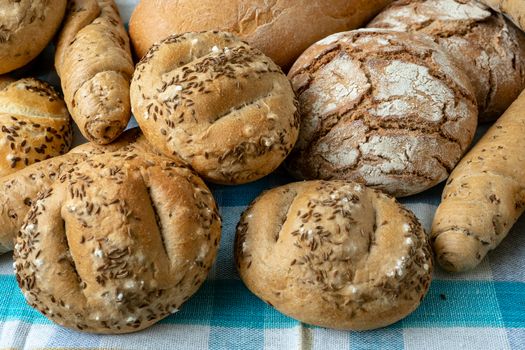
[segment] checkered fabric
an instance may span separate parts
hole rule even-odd
[[[250,202],[264,190],[293,181],[282,170],[255,183],[235,187],[211,186],[223,217],[223,235],[217,261],[207,280],[197,294],[185,304],[180,312],[165,319],[149,329],[133,334],[114,336],[102,336],[85,334],[58,327],[27,305],[14,277],[11,253],[0,257],[0,348],[31,349],[48,348],[158,349],[407,349],[525,349],[525,233],[525,218],[519,222],[497,250],[490,254],[473,272],[452,275],[437,269],[429,292],[420,307],[407,318],[387,328],[366,332],[344,332],[308,326],[283,315],[251,294],[239,279],[233,260],[233,242],[236,225],[242,212]],[[401,201],[413,210],[428,231],[443,187],[438,187],[420,195]],[[24,74],[31,73],[58,86],[58,79],[52,71],[52,50],[48,49],[40,58],[40,64]],[[128,21],[137,0],[117,1],[124,20]]]

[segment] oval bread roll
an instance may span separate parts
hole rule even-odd
[[[216,255],[221,229],[220,218],[213,198],[203,181],[186,168],[180,167],[167,158],[151,156],[146,160],[139,153],[129,150],[92,157],[79,165],[55,182],[34,201],[22,227],[15,246],[15,268],[18,282],[29,304],[60,325],[81,331],[108,334],[135,332],[145,328],[174,312],[194,293],[204,281]]]
[[[72,136],[71,119],[63,100],[50,85],[37,79],[29,78],[14,81],[4,78],[0,85],[0,177],[8,175],[36,162],[66,153],[71,146]]]
[[[387,326],[405,317],[417,308],[430,286],[432,266],[432,255],[426,235],[415,216],[389,196],[355,183],[338,181],[311,181],[291,184],[270,190],[257,198],[243,214],[237,228],[235,247],[235,259],[242,280],[252,292],[281,312],[302,322],[319,326],[339,329],[366,330]]]
[[[256,180],[270,173],[277,168],[290,152],[298,137],[298,115],[297,102],[290,83],[279,67],[258,50],[252,48],[231,34],[218,32],[202,32],[171,36],[153,47],[137,66],[131,85],[131,97],[133,112],[144,134],[151,144],[167,156],[179,159],[190,165],[197,173],[209,181],[225,184],[239,184]]]
[[[137,55],[142,58],[152,45],[171,35],[194,31],[219,30],[233,33],[263,52],[284,69],[289,68],[300,54],[311,44],[330,34],[362,26],[392,0],[227,0],[223,1],[209,0],[142,0],[135,9],[130,20],[130,35]]]
[[[48,44],[58,29],[64,16],[67,0],[0,0],[0,75],[12,71],[25,65],[35,58]]]

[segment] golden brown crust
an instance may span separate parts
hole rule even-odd
[[[15,267],[19,284],[29,304],[60,325],[82,331],[109,334],[134,332],[145,328],[178,310],[181,306],[202,284],[215,258],[220,238],[220,218],[213,198],[203,181],[186,168],[180,167],[167,158],[156,156],[143,157],[132,149],[92,157],[62,176],[33,203],[18,237],[15,247]]]
[[[509,22],[504,19],[502,15],[493,13],[485,6],[474,1],[454,0],[421,0],[411,1],[401,0],[395,2],[377,16],[367,27],[374,28],[382,28],[429,34],[454,60],[457,64],[468,76],[475,90],[480,113],[479,118],[482,122],[497,119],[510,105],[525,87],[525,35]]]
[[[171,36],[153,47],[137,66],[131,85],[131,98],[134,114],[147,139],[165,155],[182,160],[188,164],[199,174],[210,181],[227,184],[245,183],[261,178],[276,169],[292,149],[298,134],[298,118],[295,95],[288,80],[277,65],[259,51],[254,49],[230,34],[217,32],[202,32]]]
[[[67,0],[0,0],[0,16],[1,20],[0,33],[0,74],[12,71],[25,65],[35,58],[48,44],[59,27],[64,16]]]
[[[505,15],[509,18],[519,27],[525,32],[525,3],[521,0],[479,0],[480,2],[485,4],[489,6],[495,10]]]
[[[119,136],[127,125],[130,118],[129,84],[134,68],[131,56],[128,37],[121,20],[116,6],[113,0],[74,0],[70,2],[64,26],[59,37],[55,59],[55,65],[61,80],[66,102],[73,118],[79,126],[82,133],[88,140],[101,144],[108,144]]]
[[[432,229],[433,245],[437,259],[443,268],[456,272],[469,270],[477,266],[487,253],[498,246],[525,209],[525,163],[524,159],[525,143],[523,136],[525,132],[525,91],[519,97],[488,131],[476,145],[461,161],[450,176],[442,196],[442,201],[435,214]]]
[[[477,123],[477,110],[472,88],[465,74],[457,69],[444,52],[426,36],[378,29],[362,29],[332,35],[311,46],[296,62],[288,74],[300,101],[301,116],[299,141],[286,163],[290,172],[299,179],[338,179],[358,181],[397,197],[411,195],[425,190],[445,180],[472,141]]]
[[[32,78],[27,78],[8,83],[0,91],[0,146],[0,177],[8,175],[34,163],[65,153],[69,150],[72,140],[71,120],[63,100],[49,84]]]
[[[241,278],[251,291],[281,312],[303,322],[329,328],[360,330],[372,329],[385,326],[404,318],[416,308],[427,291],[431,280],[432,256],[426,236],[416,217],[390,197],[356,183],[339,181],[310,181],[291,184],[270,190],[257,198],[243,214],[237,228],[235,247],[235,259]]]
[[[40,191],[45,190],[51,186],[52,182],[76,165],[93,155],[114,151],[131,146],[135,149],[146,154],[150,148],[137,128],[124,133],[113,143],[104,147],[89,143],[78,146],[65,155],[52,158],[29,166],[21,170],[0,179],[0,254],[4,253],[13,249],[13,242],[32,203]]]
[[[170,35],[193,31],[219,30],[233,33],[263,52],[284,69],[288,69],[299,55],[312,43],[332,33],[357,28],[363,25],[392,0],[305,0],[229,0],[225,1],[205,0],[184,0],[180,1],[166,0],[142,0],[135,9],[130,19],[130,35],[138,57],[143,57],[152,45]],[[311,24],[315,19],[315,25]]]

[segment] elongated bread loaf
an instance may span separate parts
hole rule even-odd
[[[520,28],[525,31],[525,1],[521,0],[477,0],[489,6],[495,10],[505,15],[513,21]]]
[[[63,173],[68,171],[74,166],[94,155],[119,150],[127,146],[132,145],[143,150],[147,149],[147,143],[137,128],[124,133],[115,143],[102,147],[90,143],[79,146],[62,156],[55,157],[27,167],[15,173],[0,179],[0,254],[4,253],[13,249],[13,240],[21,226],[24,218],[28,211],[32,202],[39,192],[49,187],[53,181],[59,178]]]
[[[129,97],[129,84],[134,68],[131,56],[128,37],[119,16],[118,10],[113,0],[74,0],[70,2],[66,20],[58,41],[55,59],[55,66],[60,77],[66,101],[68,108],[83,134],[88,140],[100,144],[107,144],[116,139],[125,128],[131,115]]]
[[[442,202],[438,208],[433,222],[432,233],[433,245],[439,263],[446,269],[452,271],[462,271],[474,268],[489,251],[497,247],[525,209],[525,127],[525,91],[520,96],[459,164],[450,176],[442,196]]]

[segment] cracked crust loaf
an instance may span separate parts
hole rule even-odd
[[[296,98],[290,83],[279,67],[258,50],[254,49],[231,34],[219,32],[199,32],[171,36],[152,48],[136,67],[131,86],[131,101],[134,115],[149,142],[168,157],[181,160],[190,165],[201,176],[210,181],[225,184],[240,184],[256,180],[274,171],[288,155],[296,141],[298,134],[298,114]]]
[[[243,214],[237,228],[235,247],[235,259],[238,270],[243,281],[252,292],[284,314],[309,324],[338,329],[365,330],[387,326],[405,317],[417,308],[429,288],[432,268],[432,253],[425,233],[415,216],[389,196],[356,183],[339,181],[309,181],[286,185],[266,192],[257,198]]]
[[[58,324],[80,331],[107,334],[127,333],[141,330],[178,311],[181,306],[203,283],[215,258],[220,238],[221,226],[218,211],[212,195],[202,180],[187,168],[178,166],[167,158],[152,155],[145,158],[132,150],[104,154],[92,157],[79,165],[56,181],[34,201],[17,238],[14,255],[17,280],[28,303]]]
[[[84,161],[93,155],[116,151],[126,147],[131,147],[145,153],[149,152],[151,148],[137,127],[124,133],[113,143],[104,147],[89,143],[76,147],[66,154],[49,159],[29,166],[15,173],[0,178],[0,254],[13,250],[14,240],[33,201],[41,190],[46,190],[58,178],[64,173],[70,171],[72,167]]]
[[[299,55],[311,44],[333,33],[360,27],[393,0],[228,0],[224,1],[208,0],[142,0],[135,9],[130,20],[130,36],[138,58],[143,57],[151,46],[170,35],[194,31],[217,30],[231,32],[263,52],[284,69],[288,69]],[[314,19],[316,25],[311,25]]]
[[[37,79],[27,78],[14,81],[7,78],[1,78],[0,86],[0,177],[6,176],[34,163],[66,153],[70,148],[72,140],[72,131],[71,120],[64,101],[50,85]]]
[[[489,8],[475,1],[455,0],[420,0],[412,1],[403,0],[395,2],[376,17],[368,26],[372,28],[383,28],[428,34],[454,59],[458,67],[467,74],[475,90],[481,122],[497,119],[511,104],[525,87],[525,35],[501,15],[491,12]]]
[[[471,142],[477,125],[477,109],[472,87],[465,74],[457,69],[442,50],[426,36],[378,29],[363,29],[331,35],[310,47],[293,66],[289,75],[300,102],[301,116],[301,128],[298,142],[287,162],[288,170],[299,179],[340,179],[357,181],[398,197],[411,195],[425,190],[446,179]]]
[[[69,2],[65,21],[59,35],[55,57],[55,67],[60,78],[66,102],[73,118],[86,139],[99,144],[108,144],[117,138],[125,129],[131,116],[131,110],[129,98],[129,87],[134,68],[130,50],[129,39],[119,14],[117,6],[113,0],[73,0]]]
[[[12,71],[25,65],[35,58],[48,44],[58,29],[64,16],[67,0],[0,0],[0,75]]]

